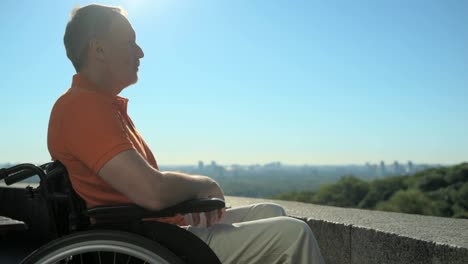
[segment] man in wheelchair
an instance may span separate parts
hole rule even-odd
[[[224,200],[223,190],[213,179],[205,176],[160,171],[155,157],[127,113],[128,99],[118,96],[121,91],[137,81],[140,60],[145,55],[136,42],[136,36],[124,10],[120,8],[93,4],[73,10],[64,35],[66,53],[76,70],[70,87],[56,102],[51,113],[48,132],[48,147],[53,160],[60,161],[65,167],[74,190],[84,201],[91,214],[91,225],[112,224],[112,218],[92,217],[94,208],[133,204],[152,212],[164,210],[193,199],[216,198]],[[165,244],[179,244],[170,239],[173,234],[183,232],[185,243],[181,247],[190,248],[202,240],[222,263],[324,263],[312,231],[304,222],[285,216],[285,211],[279,205],[266,203],[230,209],[220,208],[202,213],[188,213],[184,211],[172,216],[153,214],[141,214],[137,229],[147,238]],[[118,229],[134,232],[133,227],[116,225]],[[120,237],[119,244],[135,240],[129,236],[127,241]],[[127,214],[120,214],[119,218],[125,218]]]

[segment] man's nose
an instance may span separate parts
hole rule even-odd
[[[144,57],[144,53],[141,47],[137,44],[137,56],[138,58],[142,58]]]

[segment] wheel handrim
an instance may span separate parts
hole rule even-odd
[[[141,263],[156,264],[169,263],[161,257],[149,250],[124,242],[111,240],[96,240],[91,242],[82,242],[60,248],[60,252],[54,251],[42,257],[38,262],[41,264],[54,264],[67,259],[73,256],[78,256],[87,253],[95,252],[99,254],[99,252],[112,252],[115,254],[121,254],[129,256],[133,258],[139,259]],[[98,264],[101,264],[100,259]]]

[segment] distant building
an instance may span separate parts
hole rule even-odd
[[[217,165],[216,161],[211,161],[211,164],[205,168],[205,173],[209,176],[224,176],[225,168],[222,166]]]
[[[198,170],[203,171],[204,169],[204,162],[203,161],[199,161],[198,164]]]
[[[366,162],[365,165],[365,173],[368,175],[372,175],[373,173],[372,163],[371,165],[370,162]]]
[[[265,163],[264,168],[273,169],[277,169],[281,168],[281,162],[272,162],[267,164],[266,165]]]
[[[401,169],[401,168],[398,161],[394,161],[393,166],[393,173],[394,175],[398,175],[402,174]]]
[[[380,164],[379,172],[379,176],[385,176],[386,174],[386,169],[384,161],[381,161]]]
[[[408,161],[407,173],[409,174],[413,174],[414,172],[414,166],[412,162],[413,161]]]

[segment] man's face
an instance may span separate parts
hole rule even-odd
[[[136,82],[138,79],[137,71],[138,73],[139,61],[144,55],[142,50],[136,43],[136,37],[133,29],[127,19],[123,16],[117,15],[113,20],[110,27],[109,33],[105,40],[106,41],[105,60],[107,70],[114,82],[120,86],[126,87]]]

